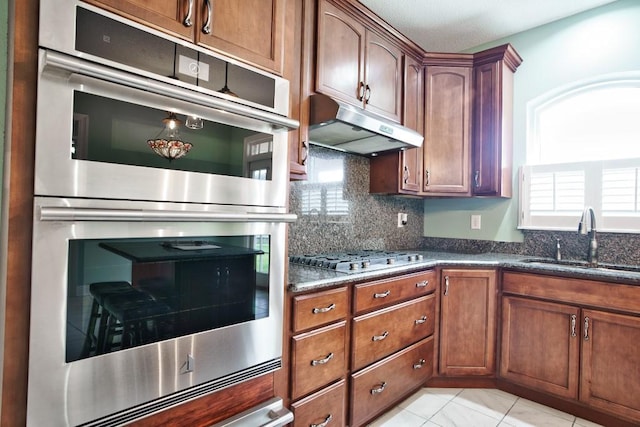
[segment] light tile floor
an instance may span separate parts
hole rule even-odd
[[[596,427],[600,425],[499,390],[487,389],[422,388],[390,411],[370,424],[369,427],[521,427]]]

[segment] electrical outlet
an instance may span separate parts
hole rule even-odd
[[[407,225],[408,214],[400,212],[398,214],[398,220],[397,224],[398,228],[401,228]]]
[[[471,215],[471,229],[476,230],[480,230],[481,228],[481,215]]]

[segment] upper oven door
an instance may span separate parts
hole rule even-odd
[[[223,101],[207,95],[55,52],[41,50],[37,108],[35,194],[49,196],[206,203],[284,207],[287,195],[287,130],[292,121],[282,116]],[[149,146],[149,140],[179,140],[191,144],[193,148],[183,157],[170,160],[155,153]],[[193,116],[201,119],[202,127],[193,129],[186,127],[187,119]],[[175,117],[178,135],[168,134],[168,117]]]

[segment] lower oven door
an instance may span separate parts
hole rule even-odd
[[[281,366],[286,223],[296,218],[281,209],[37,197],[35,201],[27,425],[118,425],[256,376],[273,371]]]

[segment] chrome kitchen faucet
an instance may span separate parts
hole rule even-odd
[[[579,234],[584,235],[588,233],[590,237],[588,254],[587,257],[589,264],[594,266],[597,265],[598,259],[598,248],[596,236],[596,224],[595,213],[592,207],[586,207],[582,215],[578,228]],[[587,227],[587,221],[589,222]]]

